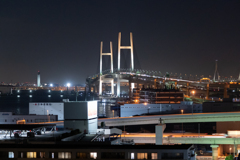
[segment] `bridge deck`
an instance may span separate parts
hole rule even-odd
[[[132,117],[128,117],[110,118],[98,119],[98,125],[100,126],[102,121],[103,122],[104,122],[106,127],[107,126],[115,126],[134,125],[155,124],[160,124],[160,117],[162,121],[162,123],[188,123],[207,122],[221,122],[236,121],[240,121],[240,112],[217,112],[213,113],[205,113],[181,114],[163,115],[143,116]]]

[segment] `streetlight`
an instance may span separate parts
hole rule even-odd
[[[67,99],[68,97],[68,88],[72,85],[69,83],[67,83],[66,87],[67,85]]]
[[[182,123],[182,135],[183,133],[183,121]],[[183,115],[183,110],[181,110],[181,111]]]
[[[229,149],[230,151],[230,156],[231,154],[231,148],[232,150],[231,146]]]
[[[70,87],[72,85],[69,83],[67,83],[67,87]]]
[[[50,87],[53,87],[53,84],[51,82]]]
[[[114,119],[114,110],[112,110],[113,116]]]

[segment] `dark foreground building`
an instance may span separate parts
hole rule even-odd
[[[194,150],[192,145],[85,145],[75,144],[26,144],[0,144],[0,154],[1,160],[12,159],[18,160],[29,159],[44,159],[48,160],[53,159],[69,159],[73,160],[80,159],[112,159],[110,160],[119,159],[172,159],[187,160],[191,160],[195,159]]]
[[[84,101],[85,99],[90,100],[94,99],[92,93],[88,93],[88,95],[85,95],[85,92],[77,92],[77,93],[73,91],[55,91],[43,89],[38,89],[40,90],[13,90],[12,93],[6,94],[0,94],[0,112],[11,112],[14,114],[20,114],[24,115],[29,114],[29,103],[32,102],[63,102],[64,99],[69,99],[69,101]]]

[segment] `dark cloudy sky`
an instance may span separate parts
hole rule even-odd
[[[229,76],[237,76],[240,70],[240,0],[220,0],[216,1],[204,0],[95,0],[97,1],[86,0],[82,1],[78,0],[0,0],[0,81],[12,82],[35,82],[37,71],[41,71],[42,81],[64,83],[68,82],[84,84],[87,76],[95,74],[99,69],[99,57],[100,41],[104,41],[104,52],[108,52],[109,46],[109,41],[113,41],[113,47],[114,55],[117,55],[117,44],[118,32],[122,32],[122,45],[129,45],[129,32],[133,32],[133,39],[134,43],[136,67],[148,70],[158,70],[163,73],[168,72],[187,74],[208,75],[213,74],[214,70],[214,60],[219,59],[219,69],[220,75]],[[130,58],[129,52],[124,52],[122,60]],[[127,65],[128,63],[121,62],[121,65]]]

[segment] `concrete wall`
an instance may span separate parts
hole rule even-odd
[[[69,101],[71,102],[65,102],[64,105],[64,113],[65,119],[85,119],[97,118],[97,101],[83,101],[73,102]]]
[[[97,131],[97,101],[84,101],[80,102],[65,102],[64,105],[64,126],[65,128],[74,129],[78,129],[83,132],[86,131],[87,133],[91,133],[95,134]]]
[[[49,102],[51,103],[45,102],[32,102],[34,103],[29,103],[29,114],[44,115],[50,114],[57,115],[58,115],[58,120],[64,120],[64,103],[55,103]]]
[[[64,123],[64,127],[70,129],[74,129],[72,130],[78,129],[82,132],[85,132],[86,130],[86,133],[95,134],[97,131],[97,119],[92,119],[90,120],[65,120]]]

